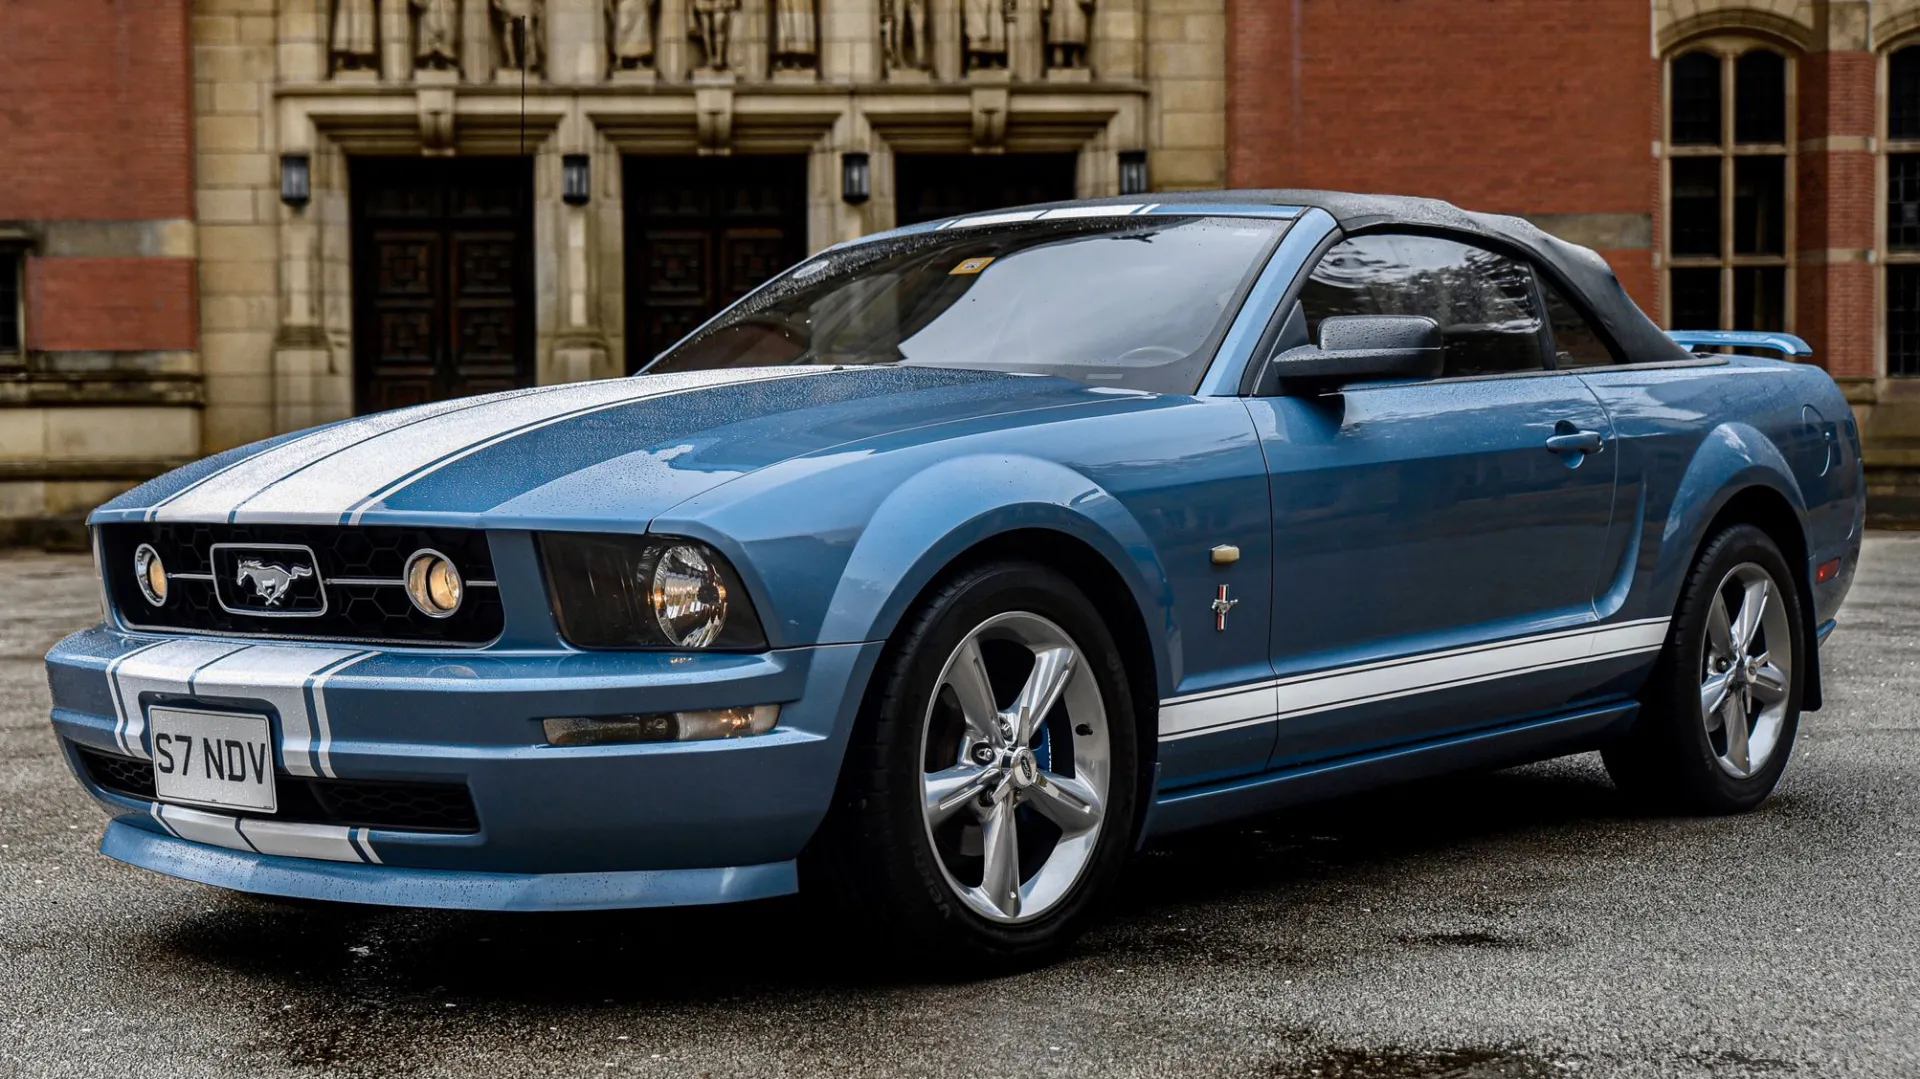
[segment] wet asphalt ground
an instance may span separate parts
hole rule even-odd
[[[1875,536],[1826,660],[1828,708],[1805,721],[1796,758],[1774,800],[1748,817],[1702,820],[1637,816],[1618,799],[1593,756],[1427,785],[1180,839],[1140,857],[1109,920],[1052,968],[985,981],[904,978],[871,961],[869,941],[821,932],[797,901],[677,913],[502,916],[280,905],[148,875],[95,854],[103,816],[70,779],[45,722],[44,648],[94,615],[85,560],[42,555],[0,557],[11,616],[0,627],[0,1076],[961,1076],[1215,1075],[1339,1079],[1602,1076],[1920,1076],[1920,534]]]

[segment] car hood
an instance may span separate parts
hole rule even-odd
[[[1049,377],[914,367],[800,367],[691,372],[559,385],[448,401],[363,417],[229,451],[136,488],[96,511],[93,521],[268,522],[317,524],[404,523],[502,527],[576,526],[638,529],[664,510],[739,476],[797,456],[865,439],[946,423],[1064,407],[1136,395]]]

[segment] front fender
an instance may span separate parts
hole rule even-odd
[[[1047,529],[1076,538],[1096,550],[1125,582],[1151,633],[1158,686],[1172,685],[1169,638],[1177,631],[1171,618],[1172,591],[1145,530],[1121,502],[1088,477],[1058,463],[1028,456],[976,454],[942,461],[902,482],[876,509],[850,555],[822,620],[821,642],[871,641],[889,637],[913,602],[942,571],[968,549],[998,535],[1024,529]]]

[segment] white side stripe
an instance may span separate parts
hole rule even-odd
[[[1162,701],[1160,713],[1160,738],[1185,738],[1525,674],[1659,650],[1664,642],[1669,619],[1658,618],[1593,629],[1576,629],[1515,640],[1342,668]]]

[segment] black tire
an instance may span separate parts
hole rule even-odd
[[[803,889],[836,904],[854,930],[886,936],[894,955],[916,965],[938,962],[947,970],[982,971],[1031,964],[1054,954],[1081,931],[1115,882],[1133,848],[1139,774],[1136,723],[1127,678],[1114,640],[1093,606],[1069,579],[1050,569],[1029,563],[997,562],[962,571],[903,621],[883,658],[847,751],[834,807],[802,865]],[[1045,913],[1015,924],[991,921],[966,904],[943,871],[923,810],[922,778],[928,770],[923,736],[943,668],[967,635],[992,617],[1021,611],[1047,619],[1071,638],[1096,684],[1106,717],[1110,770],[1104,817],[1079,877]]]
[[[1795,740],[1804,683],[1801,673],[1810,661],[1798,579],[1775,542],[1760,528],[1743,524],[1726,528],[1706,542],[1685,582],[1662,654],[1641,695],[1641,715],[1629,735],[1602,750],[1606,768],[1620,790],[1647,808],[1714,815],[1749,811],[1762,803],[1775,788],[1788,763]],[[1714,600],[1738,567],[1757,566],[1771,578],[1773,600],[1782,604],[1791,662],[1777,736],[1766,759],[1744,777],[1733,775],[1718,759],[1725,750],[1716,744],[1703,710],[1702,681],[1709,673],[1708,623]]]

